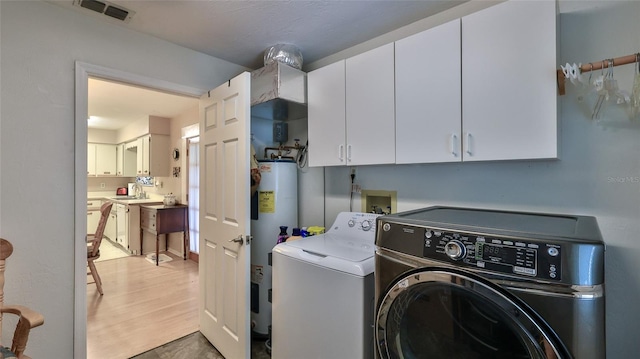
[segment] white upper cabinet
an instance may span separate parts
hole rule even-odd
[[[117,176],[123,176],[124,174],[124,147],[125,149],[124,142],[120,144],[116,145],[116,152],[117,150],[116,159],[116,172]]]
[[[87,172],[89,176],[97,175],[98,176],[116,176],[116,145],[108,144],[104,144],[88,143],[87,160]]]
[[[154,134],[141,137],[137,140],[137,170],[138,176],[155,176],[168,177],[170,169],[169,157],[170,155],[170,137],[165,135],[156,135]]]
[[[92,143],[88,143],[87,150],[87,175],[90,176],[95,176],[96,174],[96,144]]]
[[[395,162],[394,58],[394,44],[388,44],[353,57],[310,72],[307,78],[308,86],[309,166],[319,166],[385,164]]]
[[[396,129],[395,143],[396,149],[396,164],[419,163],[453,162],[462,160],[461,147],[461,38],[460,19],[455,20],[395,42],[395,59]]]
[[[308,115],[308,137],[310,145],[309,154],[309,167],[346,165],[346,126],[345,61],[343,60],[307,73]]]
[[[347,165],[391,164],[395,162],[395,139],[394,44],[390,43],[350,58],[346,59],[346,119],[347,145],[346,149]]]
[[[462,107],[463,129],[463,161],[471,161],[558,158],[557,98],[556,85],[556,65],[557,27],[556,2],[552,0],[528,1],[510,0],[462,18]]]

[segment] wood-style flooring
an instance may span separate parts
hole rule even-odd
[[[198,264],[190,260],[185,260],[165,251],[173,260],[157,267],[141,256],[137,256],[108,260],[96,263],[97,270],[102,279],[104,295],[100,296],[94,284],[88,284],[87,293],[87,359],[112,359],[129,358],[199,330],[198,317]]]

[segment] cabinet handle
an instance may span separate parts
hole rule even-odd
[[[457,154],[455,149],[456,147],[456,143],[457,135],[455,134],[451,134],[450,143],[450,150],[451,154],[455,157],[457,157]]]
[[[471,145],[471,133],[467,133],[466,136],[466,143],[465,147],[466,149],[466,153],[470,156],[472,156]]]
[[[351,159],[352,147],[349,143],[347,146],[347,161],[350,162],[351,162]]]
[[[338,157],[341,162],[344,161],[344,145],[342,144],[341,143],[338,147]]]

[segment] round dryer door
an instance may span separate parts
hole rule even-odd
[[[571,358],[566,348],[545,322],[528,306],[518,298],[496,285],[474,274],[453,269],[431,267],[412,271],[404,274],[383,294],[376,316],[376,341],[379,358],[538,358],[542,359],[561,358]]]

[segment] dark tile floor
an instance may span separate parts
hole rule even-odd
[[[225,359],[207,340],[200,332],[196,332],[131,358],[132,359]],[[252,359],[269,359],[270,356],[266,349],[265,342],[261,340],[254,340],[252,343]]]

